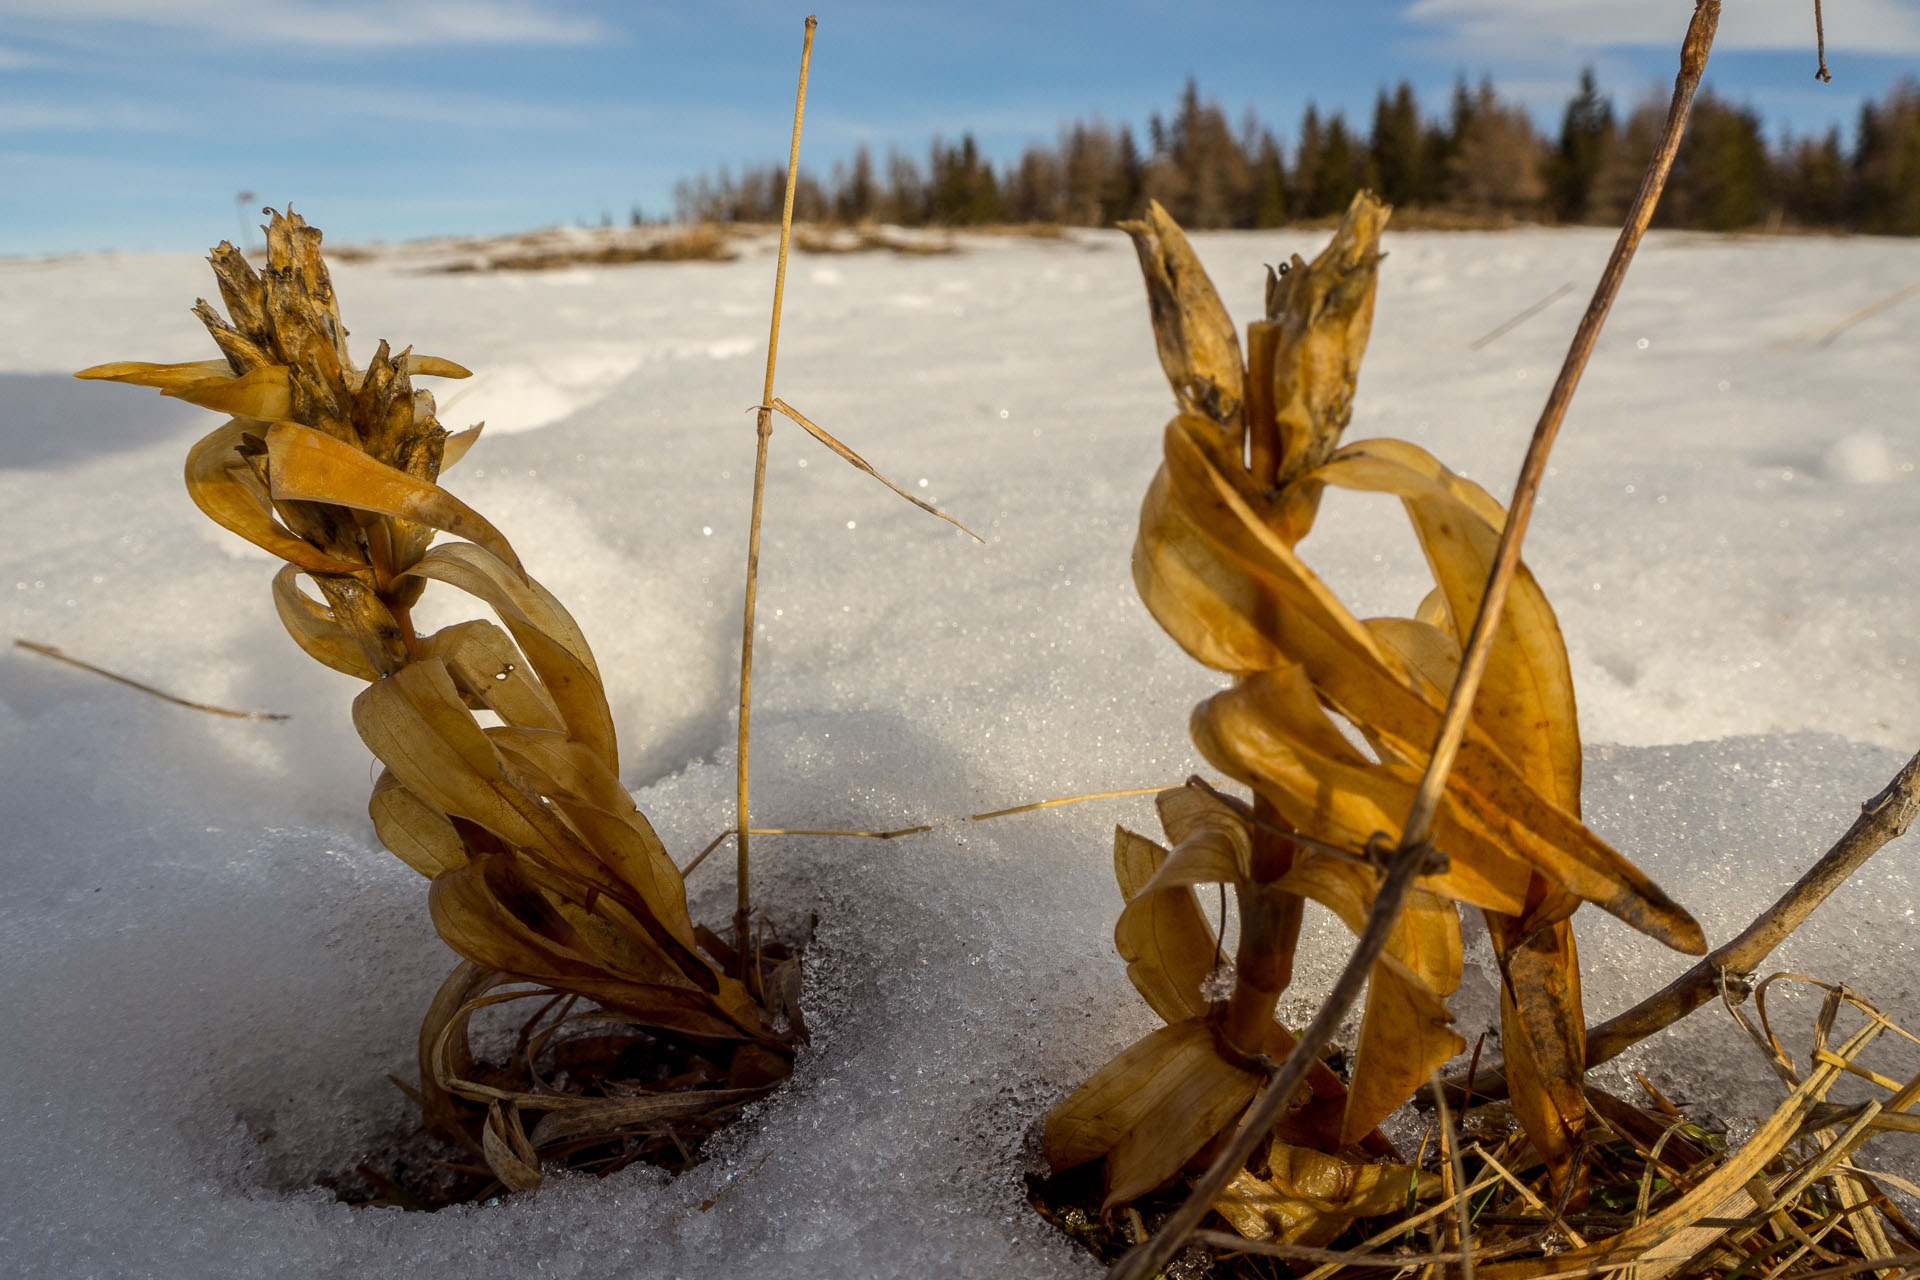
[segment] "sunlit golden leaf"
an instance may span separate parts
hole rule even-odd
[[[277,613],[291,638],[311,657],[336,671],[370,681],[378,678],[378,673],[368,661],[362,648],[340,624],[325,605],[313,600],[300,590],[297,580],[302,570],[296,565],[286,565],[278,572],[273,580],[272,593]]]
[[[1050,1114],[1043,1134],[1042,1155],[1058,1171],[1106,1157],[1107,1206],[1128,1202],[1163,1183],[1242,1110],[1258,1088],[1259,1077],[1225,1062],[1215,1049],[1211,1032],[1203,1019],[1190,1019],[1159,1029],[1122,1052]]]
[[[571,616],[545,588],[479,546],[452,542],[432,549],[409,572],[414,576],[442,581],[481,599],[495,611],[528,659],[565,721],[570,736],[588,745],[613,771],[618,769],[615,735],[597,665],[585,639]]]
[[[1130,895],[1114,930],[1116,949],[1127,965],[1128,978],[1147,1003],[1169,1024],[1206,1014],[1208,1006],[1201,993],[1204,980],[1216,964],[1218,941],[1190,887],[1163,888],[1150,894],[1141,893],[1142,884]],[[1149,866],[1148,877],[1166,860],[1166,851],[1153,842],[1124,829],[1115,828],[1115,857],[1117,874],[1128,878],[1128,866]]]
[[[188,494],[201,511],[216,523],[279,558],[315,573],[351,574],[367,570],[367,565],[325,554],[275,521],[267,491],[236,451],[249,428],[239,420],[231,420],[193,445],[184,468]]]
[[[1400,1213],[1423,1191],[1423,1180],[1413,1167],[1402,1164],[1355,1164],[1322,1152],[1277,1141],[1272,1144],[1268,1175],[1263,1178],[1242,1170],[1213,1205],[1241,1235],[1251,1239],[1319,1247],[1332,1242],[1354,1219]]]
[[[278,500],[295,499],[329,503],[407,520],[470,539],[518,571],[520,563],[506,540],[486,519],[436,485],[383,464],[350,445],[325,434],[293,423],[277,422],[266,434],[273,497]]]
[[[389,770],[383,770],[368,804],[376,834],[386,848],[428,879],[467,864],[466,844],[445,814],[409,792]]]

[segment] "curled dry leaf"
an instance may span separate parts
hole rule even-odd
[[[1244,1237],[1284,1244],[1327,1245],[1356,1218],[1380,1216],[1403,1210],[1413,1201],[1438,1189],[1433,1179],[1423,1179],[1415,1168],[1402,1164],[1355,1165],[1315,1150],[1275,1141],[1268,1152],[1266,1177],[1242,1170],[1214,1206]]]

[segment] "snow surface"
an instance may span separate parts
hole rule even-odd
[[[372,771],[346,715],[355,683],[306,661],[282,635],[268,599],[269,561],[195,512],[178,481],[184,449],[212,419],[144,391],[71,381],[68,371],[108,359],[199,359],[213,351],[186,308],[212,281],[192,256],[0,261],[0,626],[192,697],[294,715],[286,724],[234,722],[181,710],[17,649],[0,659],[0,867],[0,1274],[24,1276],[982,1276],[1094,1274],[1022,1201],[1035,1126],[1047,1108],[1153,1022],[1112,951],[1111,825],[1155,830],[1148,799],[1090,803],[893,841],[758,839],[758,902],[789,925],[819,915],[806,988],[815,1041],[789,1084],[677,1181],[643,1169],[437,1216],[346,1209],[311,1184],[389,1143],[408,1117],[385,1073],[411,1076],[417,1019],[453,959],[430,930],[420,881],[375,845],[363,811]],[[778,392],[902,483],[981,531],[984,548],[911,508],[781,422],[773,446],[756,671],[756,822],[887,829],[1083,791],[1173,783],[1202,767],[1184,734],[1188,708],[1220,683],[1159,634],[1131,590],[1127,551],[1168,408],[1131,252],[1115,233],[1053,242],[975,236],[954,256],[796,256],[789,283]],[[1725,939],[1828,845],[1920,741],[1920,373],[1907,312],[1887,311],[1823,345],[1795,342],[1920,276],[1920,243],[1654,235],[1644,247],[1569,420],[1528,545],[1567,632],[1588,742],[1588,818]],[[772,260],[435,276],[398,251],[335,269],[361,353],[379,336],[466,363],[479,376],[441,391],[446,422],[493,424],[450,486],[491,518],[582,621],[608,675],[631,787],[682,860],[730,823],[739,580]],[[1581,304],[1565,299],[1477,353],[1468,343],[1569,280],[1588,290],[1612,239],[1599,231],[1388,235],[1378,319],[1350,437],[1404,435],[1504,495]],[[1913,841],[1885,850],[1770,965],[1845,979],[1920,1026]],[[1339,494],[1304,548],[1361,614],[1411,610],[1425,570],[1393,504]],[[1722,1013],[1709,1010],[1636,1051],[1625,1065],[1734,1124],[1772,1109],[1779,1085]],[[1583,912],[1591,1012],[1616,1013],[1687,963]],[[1239,318],[1255,313],[1264,263],[1318,248],[1319,232],[1202,235],[1198,247]],[[1490,957],[1478,941],[1457,1008],[1469,1042],[1495,1020]],[[1297,1016],[1345,956],[1345,934],[1322,921],[1309,935]],[[697,917],[730,913],[727,858],[692,876]],[[1913,1176],[1920,1154],[1911,1138],[1875,1157]]]

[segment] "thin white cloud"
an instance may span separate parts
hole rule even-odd
[[[61,25],[131,23],[178,31],[229,44],[284,44],[296,46],[364,47],[404,45],[503,44],[580,45],[610,38],[612,32],[599,20],[548,0],[417,0],[411,3],[376,3],[371,0],[319,3],[312,0],[47,0],[0,0],[0,14]]]
[[[1683,0],[1417,0],[1405,11],[1408,19],[1442,28],[1450,46],[1465,52],[1536,53],[1636,46],[1676,46],[1692,11]],[[1920,0],[1851,0],[1824,6],[1827,50],[1899,55],[1920,52]],[[1714,47],[1729,51],[1812,51],[1814,44],[1813,6],[1806,0],[1735,0],[1724,7]]]
[[[64,103],[0,98],[0,134],[12,134],[108,130],[121,131],[160,132],[178,128],[182,122],[174,113],[142,104],[116,102],[75,105]]]
[[[21,69],[41,64],[42,60],[21,50],[0,44],[0,70],[10,70]]]

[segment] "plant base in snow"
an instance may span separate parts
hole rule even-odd
[[[1920,1100],[1920,1076],[1901,1083],[1875,1070],[1866,1051],[1882,1034],[1920,1043],[1847,988],[1779,974],[1758,985],[1752,1018],[1729,1000],[1728,1009],[1767,1057],[1790,1095],[1745,1143],[1735,1144],[1712,1122],[1697,1121],[1642,1080],[1646,1100],[1637,1104],[1588,1086],[1585,1164],[1592,1176],[1582,1204],[1554,1194],[1545,1163],[1528,1142],[1505,1099],[1467,1095],[1453,1135],[1437,1120],[1424,1139],[1418,1173],[1394,1211],[1350,1218],[1328,1239],[1327,1216],[1355,1203],[1351,1188],[1318,1181],[1311,1166],[1262,1157],[1231,1187],[1262,1192],[1225,1196],[1168,1276],[1270,1277],[1297,1273],[1321,1280],[1351,1274],[1393,1274],[1437,1266],[1439,1275],[1462,1275],[1462,1253],[1471,1255],[1475,1280],[1530,1280],[1623,1274],[1693,1280],[1859,1274],[1912,1275],[1920,1264],[1920,1233],[1884,1192],[1883,1180],[1913,1194],[1912,1184],[1860,1169],[1852,1160],[1861,1144],[1876,1133],[1920,1133],[1910,1109]],[[1185,1200],[1185,1178],[1103,1218],[1101,1178],[1089,1165],[1029,1183],[1030,1201],[1043,1216],[1105,1263],[1114,1263]],[[1804,1072],[1784,1050],[1767,1017],[1767,990],[1781,980],[1802,983],[1824,994]],[[1847,1107],[1826,1100],[1842,1075],[1868,1080],[1891,1096]],[[1455,1180],[1455,1148],[1466,1187]]]
[[[662,1030],[556,989],[531,985],[467,962],[448,977],[421,1032],[421,1088],[398,1083],[420,1107],[421,1125],[398,1138],[392,1149],[347,1171],[317,1180],[350,1205],[429,1211],[538,1187],[555,1170],[606,1175],[640,1162],[678,1173],[700,1162],[704,1140],[785,1081],[792,1063],[754,1044],[698,1038]],[[800,948],[769,937],[758,941],[749,981],[775,1015],[804,1036],[799,1007]],[[470,1020],[485,1008],[513,1011],[489,1052],[473,1049]],[[737,962],[731,946],[702,928],[702,945],[731,971]]]

